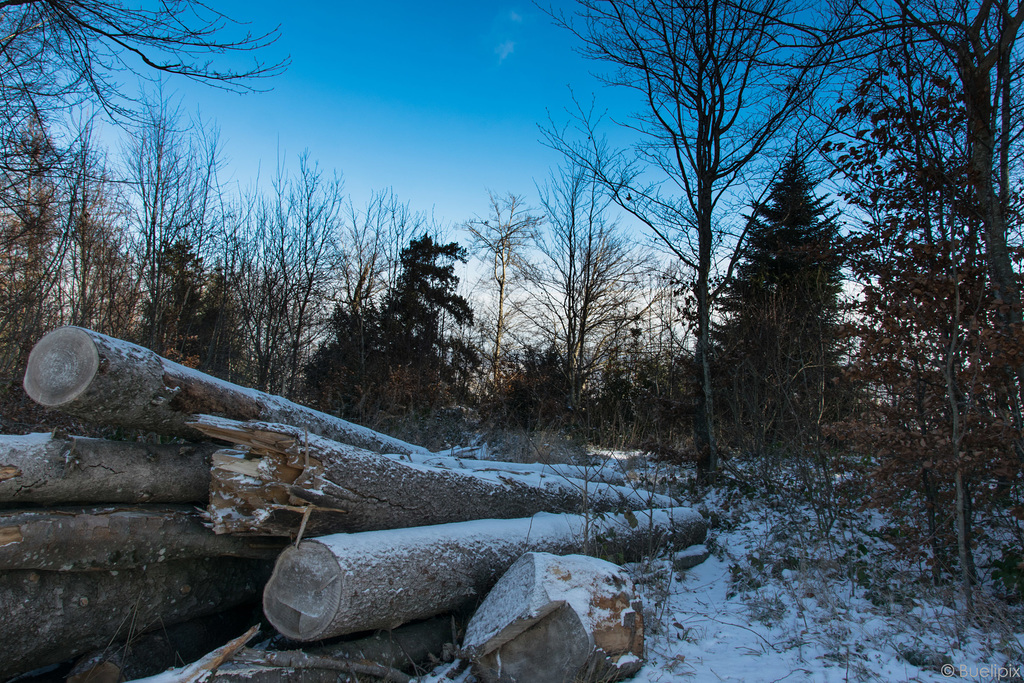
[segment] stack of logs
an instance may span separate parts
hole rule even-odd
[[[652,510],[672,506],[670,499],[630,489],[608,469],[499,463],[439,454],[274,396],[221,381],[162,358],[147,349],[81,328],[66,327],[50,332],[33,348],[25,374],[24,389],[36,402],[98,424],[148,432],[176,440],[162,445],[38,434],[0,438],[0,579],[0,679],[82,655],[114,643],[253,602],[262,590],[265,616],[286,638],[306,642],[397,626],[461,609],[479,598],[524,551],[578,552],[582,543],[615,540],[616,552],[643,551],[670,535],[683,546],[702,541],[704,522],[688,509]]]

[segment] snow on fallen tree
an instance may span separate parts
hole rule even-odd
[[[233,558],[208,559],[161,563],[138,569],[81,572],[24,570],[0,572],[0,639],[3,654],[0,658],[0,679],[58,662],[106,645],[117,639],[224,610],[254,600],[267,579],[271,562]]]
[[[273,560],[284,545],[274,539],[256,539],[216,535],[204,525],[201,514],[193,508],[184,506],[140,506],[136,507],[103,507],[0,511],[0,571],[23,569],[77,571],[139,567],[169,561],[224,556]]]
[[[24,379],[25,392],[36,402],[88,421],[194,439],[198,434],[186,424],[194,413],[219,414],[242,420],[264,420],[292,424],[313,433],[371,450],[407,454],[429,452],[425,449],[270,394],[242,387],[170,361],[143,347],[78,327],[61,327],[45,335],[30,352]]]
[[[0,436],[0,503],[66,504],[83,503],[182,503],[205,501],[208,497],[210,456],[218,447],[212,444],[195,443],[158,445],[80,437],[59,437],[44,433],[21,436]]]
[[[283,551],[264,591],[264,614],[282,634],[297,641],[312,641],[366,630],[392,628],[407,622],[457,610],[483,595],[522,554],[533,551],[567,554],[585,551],[637,556],[667,544],[685,546],[704,541],[707,526],[700,514],[686,507],[596,517],[542,514],[524,519],[474,521],[407,529],[332,535],[304,541]]]
[[[417,464],[445,469],[464,469],[487,472],[497,472],[521,474],[541,474],[549,476],[553,475],[565,478],[580,479],[618,485],[628,484],[627,476],[611,462],[607,461],[592,465],[584,465],[564,463],[518,463],[503,461],[473,459],[454,454],[450,455],[436,453],[427,455],[415,454],[393,456],[400,460]],[[453,454],[461,451],[476,452],[483,450],[479,448],[468,448],[464,449],[453,449]]]
[[[229,441],[245,448],[247,457],[236,451],[218,451],[213,459],[209,513],[216,533],[244,533],[264,535],[294,535],[301,529],[308,535],[412,527],[480,519],[526,517],[541,511],[558,512],[603,511],[673,505],[671,499],[627,488],[536,473],[439,469],[407,463],[312,435],[292,426],[259,422],[244,423],[201,414],[192,424],[209,437]]]

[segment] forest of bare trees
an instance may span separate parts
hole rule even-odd
[[[634,118],[617,122],[582,104],[547,122],[539,135],[564,156],[559,169],[537,169],[536,201],[517,188],[490,193],[487,214],[433,218],[382,187],[362,204],[346,193],[341,171],[319,166],[315,149],[279,162],[269,183],[225,186],[216,128],[168,97],[124,98],[111,76],[118,68],[149,69],[233,85],[278,69],[259,64],[235,74],[165,56],[260,46],[266,38],[246,35],[220,43],[221,17],[201,17],[189,32],[163,15],[137,15],[113,2],[114,15],[84,21],[90,3],[0,3],[5,28],[0,169],[0,377],[5,431],[35,428],[42,417],[24,412],[20,384],[27,353],[45,331],[74,324],[138,343],[185,365],[389,431],[452,420],[438,447],[492,429],[547,430],[581,442],[631,446],[698,464],[707,477],[743,457],[760,464],[767,481],[776,462],[793,459],[826,528],[837,506],[868,502],[908,521],[901,540],[908,552],[927,556],[935,580],[977,581],[974,551],[983,539],[1003,547],[1001,572],[1008,590],[1024,580],[1021,481],[1024,460],[1024,336],[1020,281],[1024,242],[1020,203],[1020,3],[961,0],[850,0],[809,22],[801,7],[771,0],[583,0],[573,12],[554,15],[611,88],[634,104]],[[123,145],[106,145],[95,122],[113,117],[129,132]],[[605,134],[613,125],[628,128],[636,144],[617,149]],[[105,25],[135,36],[114,50]],[[98,106],[95,118],[71,116],[85,101]],[[37,29],[39,16],[61,27],[52,36]]]

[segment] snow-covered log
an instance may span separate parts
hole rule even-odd
[[[0,436],[0,503],[66,504],[85,503],[170,503],[204,502],[208,499],[210,455],[218,448],[214,444],[190,443],[160,445],[79,437],[59,437],[44,433],[21,436]]]
[[[232,558],[211,558],[151,565],[143,569],[85,572],[13,571],[0,573],[0,675],[0,679],[71,658],[125,637],[223,610],[255,599],[269,574],[270,562]]]
[[[89,421],[152,431],[162,434],[195,438],[197,433],[186,425],[193,413],[218,414],[241,420],[265,420],[295,425],[316,434],[371,450],[395,453],[428,453],[425,449],[264,392],[244,388],[170,361],[143,347],[78,327],[62,327],[47,334],[36,344],[29,356],[24,379],[24,389],[37,402]]]
[[[664,544],[688,545],[704,541],[707,526],[700,514],[686,507],[598,517],[540,514],[525,519],[476,521],[406,529],[333,535],[305,541],[284,550],[264,591],[264,613],[272,624],[287,637],[304,642],[372,629],[391,628],[407,622],[457,610],[483,594],[523,553],[535,551],[565,554],[583,551],[625,555],[647,553]]]
[[[200,512],[185,506],[139,506],[135,507],[103,507],[0,511],[0,571],[23,569],[73,571],[119,569],[143,566],[169,561],[224,556],[273,560],[284,545],[276,539],[258,539],[216,535],[205,526]]]
[[[619,485],[628,484],[627,476],[610,461],[592,465],[584,465],[564,463],[519,463],[495,460],[474,459],[458,454],[464,452],[472,454],[482,449],[464,448],[466,449],[453,449],[453,454],[437,453],[427,455],[415,454],[390,456],[400,460],[417,464],[445,469],[465,469],[477,471],[523,474],[537,474]]]
[[[559,556],[532,552],[521,556],[498,581],[477,609],[467,627],[462,652],[473,660],[475,674],[483,683],[560,683],[569,680],[579,683],[596,683],[635,674],[641,666],[644,653],[644,628],[640,602],[636,602],[632,582],[621,568],[604,560],[580,555]]]
[[[231,441],[247,449],[250,458],[243,457],[236,451],[220,451],[214,455],[209,510],[215,532],[272,535],[294,535],[303,526],[307,536],[430,525],[479,519],[526,517],[541,511],[556,512],[603,511],[673,505],[672,500],[626,488],[536,473],[439,469],[411,464],[305,433],[300,429],[285,425],[256,422],[244,423],[206,415],[198,417],[194,425],[209,437]]]

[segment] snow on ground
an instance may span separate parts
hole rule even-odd
[[[984,628],[964,625],[958,616],[956,592],[930,586],[922,567],[909,566],[874,532],[881,524],[876,513],[850,511],[822,534],[812,511],[791,496],[780,495],[768,502],[720,488],[704,493],[692,503],[711,519],[710,558],[694,568],[678,572],[667,558],[627,566],[644,598],[647,633],[647,663],[633,681],[640,683],[723,681],[761,682],[788,681],[975,681],[1020,680],[1024,667],[1024,634],[1019,617],[1010,619],[1006,607],[980,593],[976,598],[989,619]],[[418,680],[424,683],[475,682],[463,663],[446,664]]]

